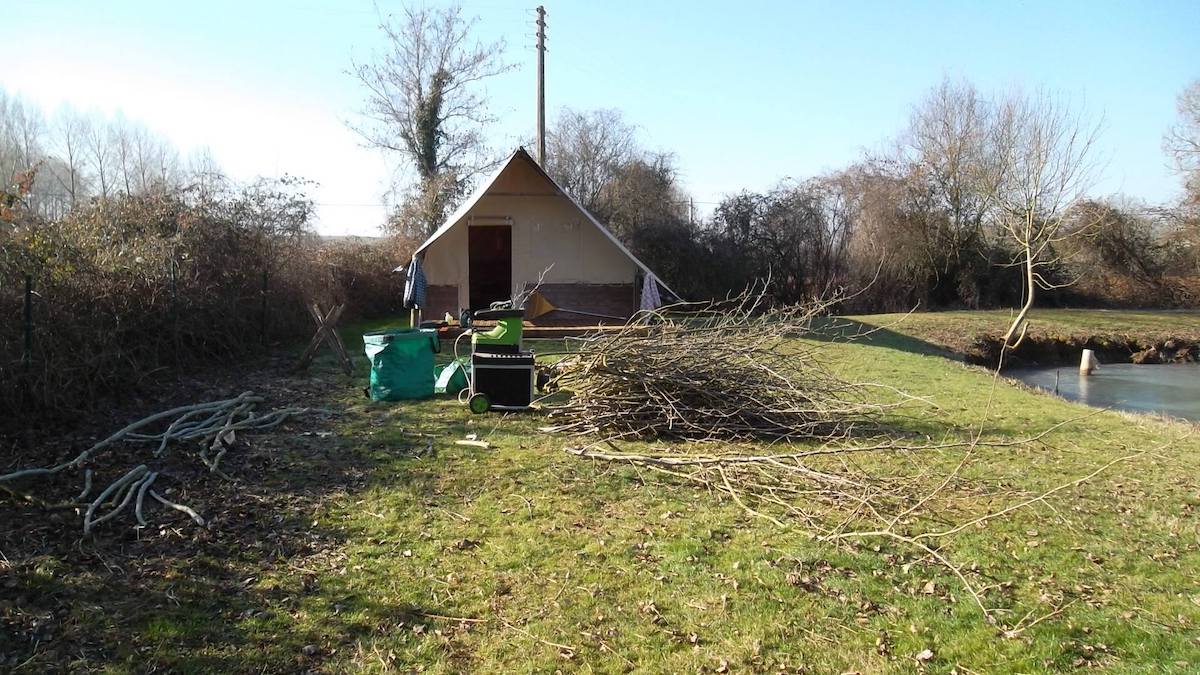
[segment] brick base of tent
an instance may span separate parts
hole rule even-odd
[[[593,325],[601,323],[609,325],[622,322],[636,311],[638,306],[637,290],[633,284],[544,284],[538,289],[551,304],[560,309],[527,321],[532,325],[545,326]],[[460,311],[458,304],[458,287],[454,285],[427,286],[426,293],[426,304],[423,313],[426,320],[441,320],[447,312],[457,319]],[[605,318],[563,311],[567,309],[618,317],[619,319]]]
[[[611,325],[623,322],[637,310],[634,284],[543,284],[538,291],[553,305],[558,309],[529,321],[534,325],[592,325],[600,323]],[[597,317],[563,310],[576,310],[615,317],[619,319]]]

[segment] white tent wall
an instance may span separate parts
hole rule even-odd
[[[485,196],[463,217],[463,222],[448,231],[424,251],[424,268],[429,285],[458,285],[464,289],[468,282],[468,228],[472,225],[497,225],[510,218],[512,227],[513,291],[519,291],[527,283],[535,283],[545,269],[544,283],[588,283],[597,284],[632,283],[639,268],[598,230],[564,197]]]
[[[615,303],[625,316],[635,309],[635,283],[642,267],[534,166],[523,152],[515,155],[466,209],[456,213],[423,248],[423,265],[429,287],[428,317],[469,306],[468,228],[473,226],[510,224],[512,231],[512,291],[513,295],[542,278],[542,286],[550,302],[566,307],[611,313]],[[603,308],[576,306],[591,301]]]

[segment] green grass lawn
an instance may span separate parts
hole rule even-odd
[[[1060,672],[1097,666],[1112,672],[1192,673],[1200,670],[1200,449],[1190,425],[1106,412],[1087,417],[1029,445],[978,451],[932,512],[918,511],[910,530],[942,527],[1079,478],[1114,459],[1145,449],[1154,450],[1027,508],[942,542],[940,552],[959,566],[1006,626],[1034,624],[1014,637],[987,623],[956,575],[921,552],[891,540],[866,538],[836,544],[815,540],[804,527],[778,528],[719,495],[624,466],[582,460],[562,450],[582,440],[541,433],[538,414],[473,416],[453,400],[378,405],[361,398],[362,361],[355,381],[329,391],[327,405],[343,409],[324,453],[293,454],[287,438],[303,433],[297,424],[278,432],[289,472],[305,472],[309,481],[351,466],[362,478],[277,517],[294,519],[321,544],[289,552],[287,547],[219,556],[205,550],[163,566],[137,600],[104,591],[104,572],[97,572],[86,597],[70,609],[75,630],[109,638],[110,672],[175,671],[636,672]],[[1028,390],[938,355],[936,332],[999,325],[1001,314],[957,312],[914,316],[875,341],[824,344],[830,366],[847,379],[885,383],[926,398],[890,420],[900,433],[962,434],[981,423],[992,436],[1019,437],[1089,413],[1083,407]],[[864,455],[857,466],[884,475],[923,476],[931,488],[963,461],[962,451]],[[22,569],[22,582],[67,594],[62,566],[46,559]],[[1039,312],[1037,318],[1075,329],[1108,324],[1108,313]],[[1180,316],[1126,313],[1148,330]],[[453,444],[470,432],[493,444],[486,450]],[[336,367],[322,358],[316,374],[337,381]],[[423,453],[424,441],[406,432],[435,434],[434,453]],[[892,317],[860,317],[866,324],[890,324]],[[248,493],[264,491],[247,475]]]

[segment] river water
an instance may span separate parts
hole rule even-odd
[[[1104,364],[1090,376],[1082,376],[1076,367],[1044,368],[1025,368],[1006,371],[1006,375],[1050,392],[1056,392],[1062,397],[1094,406],[1141,412],[1159,413],[1174,417],[1200,422],[1200,363],[1159,365]]]

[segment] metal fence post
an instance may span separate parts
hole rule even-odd
[[[22,396],[21,400],[26,427],[25,432],[25,441],[27,448],[31,448],[33,440],[32,423],[33,394],[32,377],[33,325],[33,312],[32,308],[33,296],[33,279],[31,274],[26,274],[25,279],[24,306],[24,344],[22,356]]]
[[[265,266],[262,271],[261,303],[260,312],[260,344],[265,349],[268,343],[267,341],[268,301],[268,270]]]
[[[169,261],[169,270],[171,297],[170,314],[172,338],[172,358],[177,369],[180,367],[181,351],[180,347],[179,324],[178,291],[177,287],[178,265],[176,258],[172,255]]]
[[[32,331],[32,302],[33,284],[32,275],[27,274],[25,278],[24,309],[24,346],[22,358],[22,366],[26,387],[28,387],[31,370],[33,340]]]

